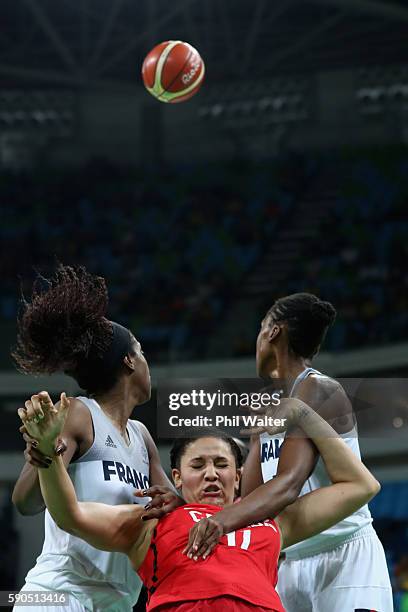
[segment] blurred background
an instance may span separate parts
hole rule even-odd
[[[28,396],[42,388],[76,393],[71,380],[56,376],[49,380],[30,379],[15,372],[8,354],[13,343],[20,287],[28,289],[36,270],[49,274],[58,258],[68,264],[81,264],[106,277],[110,291],[110,317],[130,327],[142,343],[152,370],[153,384],[170,377],[253,377],[256,332],[263,315],[276,298],[297,291],[310,291],[334,303],[339,316],[315,365],[332,376],[356,378],[389,416],[383,437],[371,435],[369,422],[360,442],[365,460],[384,487],[370,506],[388,558],[398,612],[408,611],[408,406],[404,380],[408,373],[408,4],[402,0],[196,0],[80,0],[2,0],[0,52],[0,279],[0,402],[2,434],[0,469],[1,540],[0,573],[1,589],[20,588],[42,545],[42,517],[20,517],[11,506],[10,493],[22,466],[24,445],[19,436],[16,410]],[[168,39],[186,40],[198,48],[207,66],[203,88],[194,99],[180,105],[160,104],[143,89],[140,74],[143,57],[155,44]],[[155,432],[155,410],[153,402],[134,413]],[[158,440],[164,464],[168,465],[168,441]],[[387,388],[399,397],[390,409]]]

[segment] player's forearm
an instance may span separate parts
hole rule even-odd
[[[332,483],[353,483],[358,484],[365,493],[375,495],[378,491],[380,487],[378,482],[359,459],[338,435],[331,426],[308,406],[305,404],[301,411],[301,415],[298,424],[307,436],[312,439],[318,450],[325,464],[327,472]]]
[[[39,469],[39,478],[43,499],[52,517],[59,527],[64,530],[70,532],[76,529],[79,518],[80,509],[75,490],[61,457],[57,455],[48,469]]]
[[[26,463],[15,485],[12,495],[12,502],[20,513],[24,515],[34,515],[44,510],[45,505],[42,497],[38,475],[38,469],[28,463]]]
[[[299,491],[294,485],[291,475],[287,473],[276,476],[273,480],[263,484],[239,502],[226,508],[215,515],[216,520],[222,524],[224,534],[245,527],[250,524],[268,519],[273,518],[283,510],[287,505],[292,503],[297,498]]]

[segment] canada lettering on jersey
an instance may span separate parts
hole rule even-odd
[[[274,438],[262,443],[261,448],[261,463],[267,462],[272,459],[278,459],[280,455],[280,450],[284,440],[283,438]]]
[[[204,518],[212,517],[214,513],[210,513],[192,509],[188,507],[184,507],[184,510],[187,510],[190,516],[195,523],[200,522]],[[276,527],[272,524],[270,519],[266,519],[265,521],[255,523],[248,525],[247,529],[250,528],[263,527],[267,527],[272,528],[276,533],[277,531]]]
[[[146,475],[120,462],[108,460],[102,460],[103,467],[104,479],[106,481],[110,481],[112,476],[117,476],[121,482],[132,485],[134,488],[141,489],[149,488],[149,481]]]

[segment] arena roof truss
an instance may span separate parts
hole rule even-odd
[[[408,63],[408,9],[404,1],[356,0],[242,0],[175,0],[171,4],[164,0],[83,0],[74,3],[68,0],[3,0],[0,9],[2,36],[0,43],[0,77],[3,89],[38,86],[81,87],[140,87],[140,67],[146,52],[157,43],[169,39],[187,40],[199,49],[206,62],[208,77],[219,84],[226,79],[247,79],[304,74],[332,69]]]

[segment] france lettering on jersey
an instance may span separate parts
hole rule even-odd
[[[334,526],[313,537],[293,545],[285,550],[287,559],[296,559],[315,554],[331,548],[339,544],[348,537],[362,528],[373,523],[367,504],[365,506]],[[284,435],[271,436],[263,432],[260,436],[260,456],[263,481],[267,482],[276,476],[280,452],[284,439]],[[323,462],[320,457],[314,471],[305,483],[299,495],[303,495],[319,488],[329,485],[330,480]],[[340,436],[356,455],[361,458],[356,426],[351,431]],[[295,380],[289,396],[293,396],[295,390],[300,383],[312,373],[321,376],[325,376],[313,368],[306,368]]]
[[[89,610],[96,611],[129,612],[137,599],[141,588],[141,583],[125,554],[101,551],[92,547],[84,541],[60,529],[46,509],[45,516],[45,539],[42,552],[38,558],[35,566],[26,577],[26,582],[53,590],[65,590],[70,592]],[[114,505],[118,504],[147,503],[146,500],[135,498],[133,492],[135,488],[145,488],[149,486],[149,461],[148,452],[137,422],[129,420],[127,426],[130,443],[128,447],[118,431],[93,399],[78,397],[88,408],[91,414],[94,430],[94,443],[84,455],[68,466],[68,472],[73,482],[79,501],[91,501]]]
[[[148,590],[149,600],[147,608],[149,612],[167,604],[213,598],[229,595],[248,602],[278,612],[285,612],[275,589],[277,581],[277,567],[280,548],[280,535],[275,521],[267,520],[224,535],[207,560],[195,562],[182,553],[187,543],[190,529],[203,518],[211,516],[222,509],[218,506],[197,504],[190,504],[178,508],[160,520],[154,532],[149,550],[139,572]],[[214,610],[220,609],[214,600]]]

